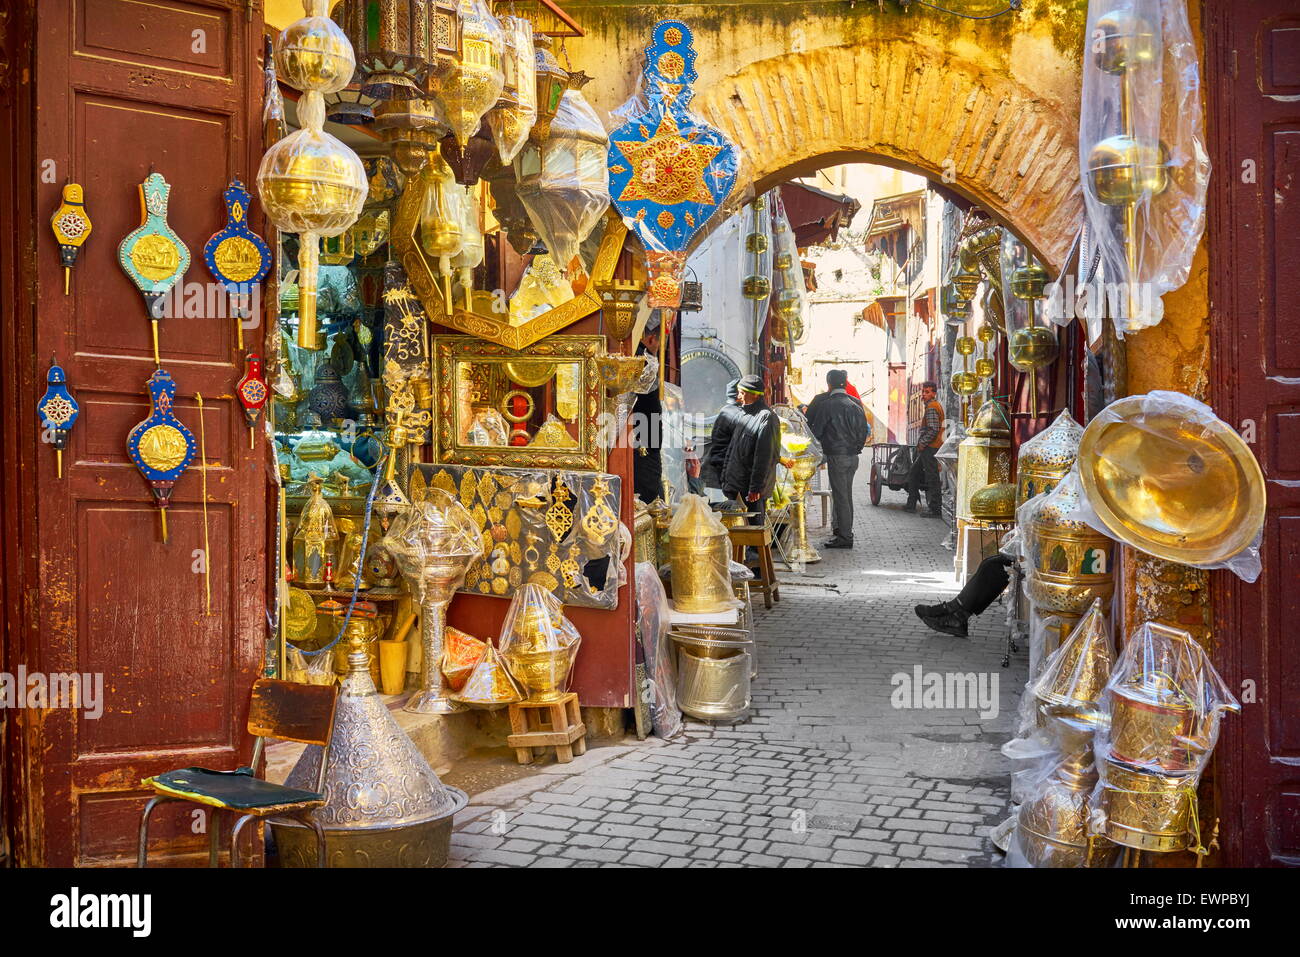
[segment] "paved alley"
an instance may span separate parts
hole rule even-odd
[[[474,796],[453,838],[452,866],[592,865],[699,866],[990,866],[998,859],[986,832],[1006,815],[1011,765],[997,750],[1010,736],[1027,668],[1024,648],[1002,669],[1005,611],[1000,603],[972,622],[970,641],[935,635],[918,622],[911,607],[954,595],[951,552],[940,545],[947,531],[939,520],[902,512],[903,494],[886,491],[880,508],[868,504],[866,467],[859,472],[854,550],[830,550],[802,576],[781,572],[782,600],[768,612],[756,601],[758,664],[751,715],[745,723],[717,726],[687,718],[684,734],[670,742],[654,738],[592,749],[569,765],[546,764],[531,774]],[[973,701],[967,709],[894,708],[895,675],[913,676],[920,671],[973,673],[997,680],[997,716],[982,719]],[[812,541],[820,547],[829,529],[812,528]],[[809,523],[816,527],[821,510],[813,504]]]

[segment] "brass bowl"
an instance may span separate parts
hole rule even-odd
[[[1118,401],[1084,431],[1079,450],[1080,475],[1089,502],[1113,536],[1146,553],[1178,563],[1200,565],[1222,563],[1250,545],[1262,529],[1267,496],[1262,471],[1250,449],[1235,431],[1217,419],[1212,425],[1190,422],[1178,414],[1143,412],[1144,396],[1132,396]],[[1143,416],[1141,425],[1112,416]]]
[[[504,656],[507,666],[513,675],[529,692],[528,700],[533,702],[557,700],[563,696],[566,682],[573,663],[575,649],[570,647],[537,652],[511,652]]]

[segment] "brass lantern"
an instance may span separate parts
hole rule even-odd
[[[273,144],[262,158],[257,179],[260,198],[270,220],[281,231],[299,234],[299,347],[316,349],[316,293],[320,238],[337,236],[349,229],[359,216],[367,194],[368,182],[361,160],[349,147],[323,130],[325,115],[324,96],[344,89],[353,77],[355,62],[349,42],[337,25],[326,16],[327,0],[303,0],[307,16],[289,25],[279,36],[276,46],[276,63],[284,80],[304,93],[297,106],[301,128]]]
[[[436,94],[443,104],[451,132],[462,149],[468,146],[470,139],[478,130],[486,113],[497,104],[504,87],[503,58],[505,39],[500,25],[483,0],[459,0],[458,13],[460,24],[461,53],[459,58],[445,76],[438,80]]]
[[[375,109],[374,128],[391,148],[393,159],[405,175],[413,176],[423,168],[431,152],[437,152],[439,141],[447,134],[448,124],[441,104],[437,99],[417,97],[410,99],[392,99],[379,103]]]
[[[990,485],[1009,482],[1011,474],[1011,427],[1004,409],[996,400],[989,400],[978,409],[965,437],[958,446],[958,482],[955,501],[955,514],[960,521],[968,523],[983,518],[973,513],[972,500],[976,493]]]
[[[516,161],[517,193],[557,267],[564,271],[577,253],[580,243],[587,237],[608,208],[610,200],[607,161],[608,140],[602,124],[579,88],[588,78],[575,75],[563,95],[546,140],[539,146],[531,145],[522,150]]]
[[[624,340],[631,334],[635,321],[638,304],[646,290],[646,282],[635,280],[610,279],[595,285],[596,292],[601,298],[601,308],[607,334],[612,341]]]
[[[431,0],[342,0],[333,15],[348,37],[355,51],[362,93],[375,100],[410,99],[421,97],[427,89],[429,79],[447,72],[460,54],[456,3]]]
[[[446,308],[449,315],[454,308],[451,292],[451,260],[462,248],[464,241],[462,204],[466,201],[464,188],[455,182],[451,169],[438,153],[433,153],[428,165],[421,173],[421,183],[416,187],[424,190],[420,216],[420,242],[426,253],[438,257],[440,272],[443,277]]]
[[[1023,443],[1019,451],[1017,461],[1017,508],[1033,497],[1051,491],[1065,476],[1073,466],[1077,456],[1083,431],[1067,410],[1063,410],[1050,426]]]
[[[551,38],[544,34],[535,36],[536,118],[529,137],[536,143],[543,143],[549,135],[551,123],[555,116],[561,99],[568,86],[569,75],[559,64],[551,49]]]
[[[501,20],[506,45],[503,63],[505,82],[502,98],[487,116],[487,121],[502,164],[509,166],[527,142],[537,115],[536,55],[531,21],[520,17],[506,17]]]
[[[1029,373],[1033,417],[1038,418],[1037,370],[1054,362],[1059,352],[1059,344],[1052,328],[1036,325],[1035,301],[1044,298],[1047,273],[1041,265],[1031,262],[1015,269],[1011,274],[1011,295],[1028,303],[1028,326],[1010,331],[1008,338],[1008,356],[1011,363],[1018,371]]]

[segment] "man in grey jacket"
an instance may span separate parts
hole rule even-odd
[[[832,538],[824,544],[829,548],[852,548],[854,543],[853,522],[853,483],[861,452],[871,433],[863,408],[846,390],[847,374],[845,370],[833,369],[827,373],[827,391],[816,396],[809,405],[806,416],[809,427],[821,445],[826,461],[831,486],[833,510]]]

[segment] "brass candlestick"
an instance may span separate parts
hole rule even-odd
[[[822,556],[808,542],[806,515],[806,497],[809,483],[816,471],[817,465],[816,457],[806,451],[793,459],[790,468],[793,481],[793,506],[795,510],[795,526],[797,533],[797,541],[789,556],[789,561],[807,564],[819,562]]]
[[[1011,332],[1008,338],[1008,355],[1011,362],[1018,370],[1029,374],[1032,399],[1032,414],[1035,419],[1040,416],[1037,391],[1037,370],[1054,362],[1059,352],[1059,344],[1051,328],[1036,325],[1035,301],[1045,298],[1046,271],[1042,266],[1032,262],[1014,270],[1011,279],[1012,296],[1027,302],[1028,326]]]

